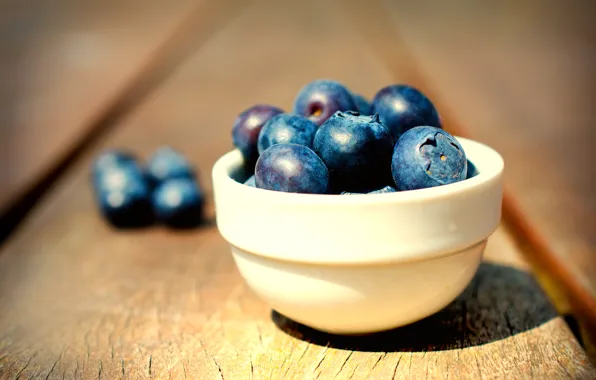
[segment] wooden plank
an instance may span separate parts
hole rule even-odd
[[[122,90],[160,44],[166,40],[185,14],[191,9],[192,1],[178,0],[169,2],[129,0],[125,1],[82,1],[62,0],[43,3],[11,0],[0,3],[0,151],[2,162],[10,162],[0,173],[0,214],[13,205],[17,198],[30,188],[58,161],[62,154],[89,132],[90,126],[98,116],[98,112]]]
[[[363,48],[362,40],[332,3],[263,4],[252,9],[210,43],[120,127],[80,160],[7,244],[0,255],[0,378],[28,377],[67,378],[293,378],[406,378],[415,376],[463,378],[588,377],[596,372],[566,325],[533,280],[506,229],[499,229],[489,244],[487,259],[470,287],[450,307],[421,323],[371,338],[343,338],[317,333],[275,315],[246,288],[234,265],[228,246],[213,226],[192,232],[174,232],[156,228],[139,231],[117,232],[106,226],[97,215],[88,181],[88,168],[95,154],[105,147],[126,146],[146,156],[165,142],[181,150],[198,165],[205,188],[210,191],[209,172],[214,161],[231,147],[230,128],[238,111],[257,102],[273,102],[288,109],[299,86],[317,77],[334,77],[369,96],[393,76]],[[315,40],[318,59],[303,56]]]
[[[450,377],[539,378],[544,376],[586,378],[594,371],[581,349],[529,274],[511,265],[519,261],[514,245],[503,229],[495,235],[487,252],[487,259],[473,283],[456,302],[435,316],[409,327],[365,339],[334,337],[312,331],[274,314],[245,287],[237,272],[226,244],[212,227],[195,234],[175,235],[156,230],[134,234],[116,234],[95,221],[93,213],[66,214],[87,227],[76,239],[68,239],[67,225],[32,244],[20,245],[20,254],[3,253],[2,308],[7,311],[0,320],[2,329],[0,378],[12,378],[20,371],[23,377],[76,378],[167,378],[218,378],[220,372],[224,378],[313,378],[317,376],[324,378],[386,378],[395,374],[403,378],[428,373],[430,378]],[[75,203],[84,207],[92,201],[83,193]],[[89,250],[86,241],[106,241]],[[504,255],[509,263],[501,264]]]
[[[404,7],[396,3],[383,2],[386,6],[380,10],[370,4],[365,8],[358,8],[357,18],[374,17],[378,22],[377,27],[365,31],[369,42],[392,69],[415,73],[411,79],[415,85],[424,87],[440,104],[447,127],[460,132],[462,123],[473,137],[497,148],[505,156],[507,182],[509,189],[504,205],[504,215],[531,246],[528,251],[536,262],[562,283],[571,296],[577,311],[596,324],[596,265],[593,215],[596,207],[593,192],[593,166],[580,164],[589,161],[590,150],[588,141],[594,136],[592,110],[590,100],[595,78],[591,69],[596,58],[593,47],[596,40],[589,16],[594,5],[589,2],[577,2],[577,7],[561,2],[502,2],[490,5],[469,1],[460,1],[455,4],[432,2],[416,3],[420,6]],[[392,50],[400,51],[399,43],[388,46],[379,36],[397,33],[414,56],[414,61],[401,62],[393,56]],[[457,117],[455,121],[450,109]]]

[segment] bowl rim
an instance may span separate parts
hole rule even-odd
[[[218,182],[222,186],[229,186],[235,192],[250,194],[252,198],[260,195],[267,198],[267,202],[289,204],[304,204],[313,205],[317,204],[334,205],[364,205],[374,203],[387,203],[396,204],[440,199],[448,197],[452,194],[474,190],[502,175],[504,168],[504,160],[498,152],[486,144],[466,138],[453,136],[460,142],[469,161],[473,163],[478,171],[476,175],[460,182],[423,189],[376,194],[352,194],[348,195],[332,194],[306,194],[281,192],[248,186],[232,178],[233,171],[241,170],[244,160],[242,154],[238,149],[234,149],[222,155],[215,163],[212,169],[212,175],[214,182]],[[482,150],[482,154],[467,155],[469,151],[474,152]]]

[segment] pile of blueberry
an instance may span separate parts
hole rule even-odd
[[[197,173],[182,154],[170,147],[162,147],[155,152],[143,166],[134,154],[121,150],[111,150],[101,153],[94,162],[92,170],[92,180],[95,197],[101,213],[114,227],[136,227],[147,226],[156,222],[175,228],[190,228],[200,224],[203,214],[204,196],[197,179]]]
[[[383,87],[369,103],[363,96],[353,93],[340,83],[332,80],[316,80],[303,87],[298,93],[291,114],[271,105],[256,105],[244,111],[237,117],[232,130],[233,143],[242,153],[249,172],[254,174],[244,183],[249,186],[282,192],[324,194],[385,193],[420,189],[450,184],[467,179],[469,163],[462,147],[454,137],[442,129],[441,119],[434,105],[425,95],[412,86],[401,84]]]

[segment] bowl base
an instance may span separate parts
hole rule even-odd
[[[233,257],[243,277],[251,289],[273,309],[299,323],[320,331],[343,335],[368,334],[393,329],[418,321],[441,310],[456,298],[471,281],[481,261],[486,242],[484,241],[449,255],[416,261],[397,262],[380,265],[316,265],[278,260],[252,254],[232,245]]]

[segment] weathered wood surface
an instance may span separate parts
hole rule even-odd
[[[407,43],[416,63],[443,102],[447,104],[473,137],[494,147],[502,153],[506,162],[506,180],[520,210],[530,218],[532,238],[549,249],[537,253],[536,260],[540,262],[566,286],[592,319],[596,319],[596,200],[593,189],[596,184],[596,172],[591,164],[593,155],[591,145],[596,138],[594,113],[596,77],[593,69],[596,65],[596,33],[591,15],[596,11],[596,3],[585,1],[530,1],[522,2],[508,1],[489,4],[471,1],[444,3],[434,1],[408,6],[394,2],[385,2],[385,12],[392,16],[393,26]],[[554,257],[539,256],[552,253]]]
[[[505,228],[498,229],[488,246],[486,258],[471,286],[453,304],[431,318],[402,329],[368,338],[341,338],[314,332],[274,314],[246,288],[236,269],[227,246],[212,224],[198,231],[176,232],[156,228],[139,231],[117,232],[106,226],[96,213],[88,181],[88,167],[97,152],[106,147],[126,146],[145,156],[165,142],[181,150],[200,167],[203,186],[210,192],[210,169],[216,158],[230,148],[230,127],[238,111],[256,102],[272,102],[288,109],[299,86],[316,77],[334,77],[367,95],[395,78],[364,49],[361,39],[331,3],[262,4],[248,11],[193,58],[114,132],[77,163],[0,252],[0,378],[184,378],[207,379],[230,378],[406,378],[410,377],[455,378],[588,378],[596,373],[580,346],[535,282]],[[306,56],[303,50],[316,45],[316,53]],[[238,41],[259,41],[255,45]]]
[[[245,287],[236,270],[226,245],[212,227],[198,233],[177,235],[156,231],[128,234],[116,234],[97,222],[89,211],[77,214],[73,207],[89,208],[90,196],[77,197],[69,216],[72,222],[57,229],[64,241],[59,245],[47,235],[20,247],[22,256],[5,252],[2,257],[2,326],[0,378],[91,378],[193,378],[197,379],[292,378],[404,378],[412,377],[449,378],[588,378],[594,370],[566,326],[526,271],[518,268],[519,258],[505,231],[500,229],[491,242],[487,254],[489,261],[482,265],[475,280],[459,299],[437,315],[409,327],[369,338],[338,338],[315,332],[276,316]],[[90,226],[68,244],[68,230],[76,222]],[[86,246],[89,241],[97,241],[92,251]],[[508,262],[501,265],[504,256]]]
[[[74,144],[89,131],[90,125],[104,108],[128,83],[160,44],[164,42],[195,2],[184,0],[163,2],[158,0],[88,1],[63,0],[42,2],[10,0],[0,3],[0,158],[4,164],[0,173],[0,212],[4,211],[25,191],[31,187]]]

